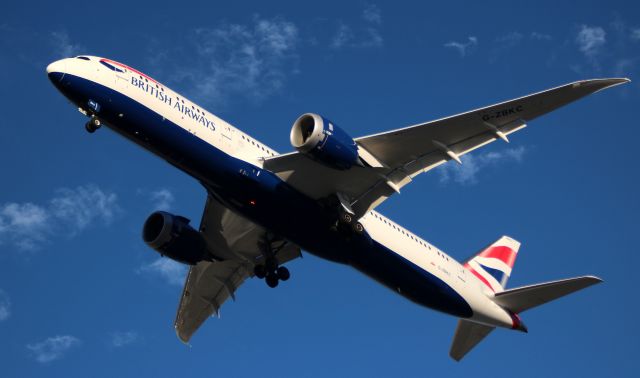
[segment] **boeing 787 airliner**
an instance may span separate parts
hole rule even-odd
[[[200,182],[209,193],[198,229],[184,217],[160,211],[150,214],[143,227],[142,239],[160,254],[190,266],[174,324],[178,337],[186,343],[208,317],[219,312],[221,306],[247,278],[257,277],[273,288],[290,278],[290,272],[283,264],[300,256],[302,249],[323,258],[351,266],[413,302],[460,318],[450,351],[451,357],[458,361],[497,327],[527,332],[520,313],[602,281],[598,277],[586,276],[509,289],[506,285],[521,243],[504,235],[469,260],[460,263],[430,243],[377,212],[375,208],[419,175],[443,164],[462,164],[461,156],[494,141],[508,142],[509,135],[524,128],[529,121],[592,93],[630,81],[623,78],[585,80],[442,119],[354,139],[326,117],[312,113],[303,114],[293,124],[289,138],[296,152],[280,154],[140,71],[112,60],[93,56],[80,56],[52,62],[46,69],[51,82],[88,119],[85,128],[91,134],[104,125],[155,154]]]

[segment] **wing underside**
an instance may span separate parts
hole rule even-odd
[[[252,277],[254,265],[262,261],[265,243],[272,245],[279,265],[300,256],[300,248],[284,240],[274,240],[265,229],[234,213],[210,196],[207,201],[200,226],[200,230],[204,236],[209,250],[218,259],[214,261],[202,261],[190,268],[186,279],[174,324],[178,337],[186,343],[207,318],[213,315],[219,315],[221,306],[230,298],[235,299],[235,293],[247,278]]]
[[[312,198],[321,199],[338,193],[349,200],[351,208],[359,216],[374,208],[409,183],[416,176],[451,160],[461,163],[461,156],[496,140],[507,141],[509,135],[525,127],[529,121],[597,91],[627,82],[628,79],[599,79],[580,81],[501,103],[437,120],[391,131],[355,139],[362,159],[368,164],[364,167],[355,166],[345,171],[335,170],[321,164],[304,154],[294,152],[264,160],[264,168],[272,171],[291,185]]]

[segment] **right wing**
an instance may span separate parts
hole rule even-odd
[[[368,164],[364,167],[355,166],[348,170],[341,171],[327,167],[313,160],[305,154],[296,152],[265,159],[264,168],[274,172],[291,185],[311,198],[318,199],[341,193],[358,217],[377,206],[410,182],[417,175],[428,171],[450,160],[461,162],[460,157],[487,144],[500,139],[508,141],[507,136],[525,127],[527,122],[567,104],[603,89],[628,82],[626,78],[611,78],[579,81],[493,105],[433,121],[354,139],[359,149],[359,157]]]
[[[200,228],[210,251],[215,251],[214,255],[222,260],[216,261],[202,261],[190,268],[186,280],[174,324],[178,336],[185,344],[208,317],[219,313],[220,308],[229,297],[235,299],[235,292],[245,280],[253,275],[253,267],[263,259],[264,244],[269,242],[279,265],[300,256],[300,248],[286,240],[274,240],[265,229],[236,214],[209,196],[203,215]]]

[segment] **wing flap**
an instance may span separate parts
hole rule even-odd
[[[187,343],[193,334],[210,315],[219,314],[220,307],[229,297],[233,297],[236,290],[250,275],[250,265],[233,259],[228,261],[214,262],[203,261],[190,268],[185,284],[174,324],[177,334],[181,341]]]

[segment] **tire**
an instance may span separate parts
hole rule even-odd
[[[351,224],[353,220],[353,218],[351,214],[345,212],[340,215],[340,221],[346,224]]]
[[[279,280],[277,275],[273,274],[268,274],[265,279],[265,280],[267,284],[270,288],[274,288],[278,286]]]
[[[254,268],[254,274],[257,278],[262,279],[264,279],[266,276],[267,271],[265,266],[263,265],[256,265]]]
[[[286,267],[282,266],[278,268],[276,273],[278,278],[283,281],[287,281],[290,277],[290,273],[288,269]]]
[[[88,133],[93,133],[97,130],[91,121],[90,121],[85,124],[85,128]]]
[[[91,120],[92,124],[96,127],[96,129],[100,127],[101,125],[101,121],[97,118],[92,118]]]
[[[358,234],[360,234],[364,233],[364,228],[363,226],[360,222],[356,222],[353,227],[354,231]]]

